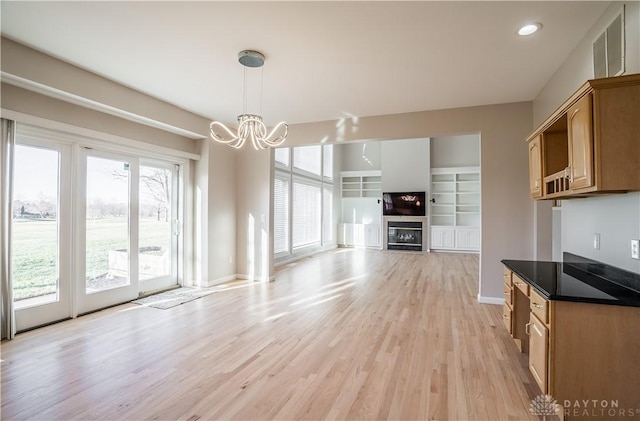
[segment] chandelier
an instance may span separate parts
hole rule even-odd
[[[256,150],[279,146],[284,142],[288,134],[288,125],[283,122],[279,123],[268,132],[261,115],[246,113],[247,105],[247,67],[256,68],[263,66],[265,59],[264,55],[258,51],[248,50],[243,50],[238,55],[238,61],[244,66],[243,107],[243,113],[237,116],[238,126],[236,132],[229,128],[219,121],[213,121],[210,125],[210,134],[212,139],[216,141],[240,149],[248,139],[250,140]],[[262,87],[262,72],[261,74],[261,89]]]

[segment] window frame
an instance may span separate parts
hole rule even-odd
[[[289,167],[275,160],[275,150],[272,156],[274,167],[272,182],[272,190],[275,194],[275,179],[288,179],[288,219],[286,223],[288,228],[287,251],[275,252],[275,227],[276,223],[275,214],[275,196],[271,211],[274,219],[274,246],[273,256],[276,262],[302,254],[309,250],[326,247],[336,243],[333,226],[335,217],[333,210],[333,195],[335,187],[333,174],[335,162],[331,158],[331,168],[330,177],[325,170],[326,148],[330,147],[333,153],[333,145],[306,145],[295,147],[289,147]],[[320,237],[318,241],[293,246],[294,230],[293,224],[294,214],[293,189],[296,182],[319,187],[320,193],[319,215]],[[310,172],[295,166],[295,149],[309,146],[320,146],[319,160],[320,175]],[[330,220],[327,221],[325,213],[325,190],[330,191],[331,199]],[[326,235],[328,228],[331,235]]]

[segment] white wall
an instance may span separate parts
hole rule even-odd
[[[270,150],[261,150],[257,151],[250,147],[239,150],[232,150],[237,155],[238,165],[235,174],[237,181],[235,196],[237,197],[236,224],[232,227],[234,242],[237,237],[237,260],[236,271],[240,278],[259,281],[268,281],[273,273],[272,244],[273,244],[270,220],[272,205],[272,185],[271,181],[272,167],[272,154]]]
[[[630,259],[630,239],[640,239],[640,192],[623,195],[612,195],[594,198],[567,200],[561,202],[560,226],[554,224],[552,238],[556,238],[552,249],[558,249],[557,241],[561,241],[560,250],[577,254],[629,270],[640,273],[640,262]],[[617,1],[609,7],[550,80],[537,97],[533,104],[535,124],[541,122],[557,108],[583,83],[588,79],[593,78],[592,51],[592,43],[596,38],[610,23],[619,12],[623,3]],[[625,62],[626,74],[640,73],[640,2],[625,2],[626,37]],[[550,203],[541,203],[536,206],[544,216],[536,218],[540,226],[547,226],[551,224],[551,212],[544,209],[550,207]],[[601,235],[600,250],[593,250],[593,236],[596,232]],[[548,238],[548,232],[541,231],[540,235]]]
[[[209,144],[208,199],[207,215],[208,219],[208,236],[206,240],[208,247],[209,283],[214,283],[235,278],[236,260],[236,219],[237,215],[236,198],[236,183],[230,174],[235,174],[237,157],[235,150],[225,145],[215,143],[205,138],[202,142]]]
[[[340,160],[342,171],[358,171],[381,170],[381,142],[373,141],[368,142],[353,142],[336,145],[336,150],[340,150],[341,156]]]
[[[631,259],[630,254],[630,239],[640,239],[640,193],[590,198],[585,200],[567,200],[562,202],[562,246],[563,250],[582,256],[607,263],[633,272],[640,273],[640,261]],[[600,234],[600,249],[596,250],[592,247],[595,232]]]
[[[430,169],[429,144],[427,138],[423,139],[410,139],[386,141],[381,142],[382,186],[383,192],[424,191],[429,191]]]
[[[480,166],[480,137],[477,133],[468,135],[444,136],[432,137],[430,141],[431,168],[461,167]]]

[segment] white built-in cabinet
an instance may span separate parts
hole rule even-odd
[[[381,171],[343,171],[341,175],[342,223],[338,224],[338,243],[340,246],[382,248],[381,223],[382,175]]]
[[[480,218],[481,214],[480,197],[480,172],[478,167],[458,167],[456,168],[435,168],[431,170],[431,192],[430,215],[431,225],[430,250],[480,251]]]

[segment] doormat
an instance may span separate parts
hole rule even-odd
[[[192,301],[213,293],[216,292],[216,289],[203,289],[183,287],[153,295],[131,301],[132,303],[160,309],[168,309],[190,301]]]

